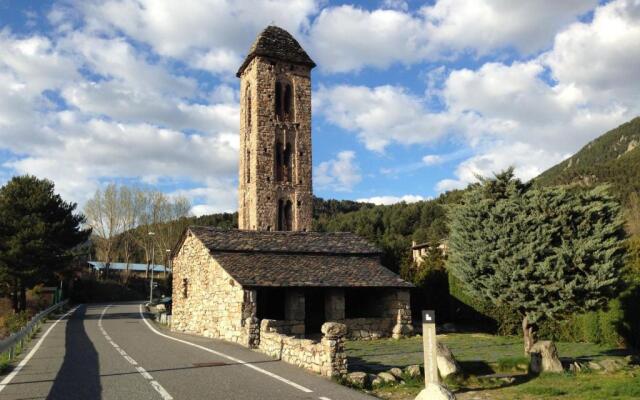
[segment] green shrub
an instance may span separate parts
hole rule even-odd
[[[21,311],[23,312],[13,313],[8,315],[4,320],[4,324],[9,333],[13,333],[17,332],[25,326],[29,322],[30,314],[26,311]]]

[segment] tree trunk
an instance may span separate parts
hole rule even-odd
[[[20,311],[22,311],[26,310],[27,303],[26,300],[26,288],[23,280],[20,280],[20,284],[19,303],[19,307]]]
[[[535,340],[533,326],[530,324],[527,316],[525,316],[522,322],[523,335],[524,341],[524,350],[525,356],[529,356],[531,349],[535,343]]]
[[[19,286],[17,278],[13,280],[12,295],[12,306],[15,313],[19,312],[19,299],[18,294],[19,290]]]

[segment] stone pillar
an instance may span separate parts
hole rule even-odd
[[[325,315],[326,321],[337,321],[344,320],[345,316],[345,300],[344,289],[327,289],[325,292]]]
[[[410,293],[408,289],[396,289],[391,302],[391,312],[395,319],[395,324],[392,331],[392,338],[397,339],[409,336],[413,333],[413,327],[411,322]]]
[[[305,297],[303,289],[287,289],[285,295],[285,319],[291,321],[304,321],[305,317]]]
[[[245,289],[244,294],[242,310],[242,325],[245,331],[246,337],[246,345],[251,348],[256,348],[259,346],[260,338],[260,330],[259,321],[257,318],[257,294],[256,290],[249,290]]]
[[[332,322],[327,322],[322,325],[321,329],[323,336],[321,342],[323,349],[325,360],[321,369],[321,375],[328,377],[337,377],[345,375],[348,371],[346,354],[344,350],[344,338],[347,333],[347,328],[344,324]]]

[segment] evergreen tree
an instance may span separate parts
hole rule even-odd
[[[91,230],[84,230],[80,228],[84,221],[84,217],[73,213],[77,204],[64,202],[59,195],[54,193],[54,185],[51,181],[38,179],[32,176],[13,177],[7,184],[0,189],[0,263],[1,273],[11,288],[13,295],[13,306],[16,311],[24,310],[26,306],[26,289],[39,282],[43,282],[52,277],[53,273],[67,266],[71,258],[70,250],[88,239]]]
[[[588,190],[568,187],[554,188],[535,188],[514,178],[512,168],[491,179],[484,179],[467,193],[462,203],[450,207],[451,232],[449,242],[450,250],[448,268],[463,283],[473,296],[490,301],[497,306],[508,306],[521,316],[526,354],[534,343],[536,323],[544,319],[559,319],[574,313],[602,308],[616,292],[624,262],[624,240],[623,221],[619,205],[607,192],[607,188],[603,186]]]

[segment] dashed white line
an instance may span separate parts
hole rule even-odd
[[[120,347],[115,343],[107,333],[103,327],[103,318],[106,312],[112,305],[107,305],[103,310],[100,316],[98,323],[99,328],[107,341],[115,348],[118,353],[122,355],[124,359],[134,366],[136,366],[136,370],[146,379],[149,380],[150,385],[159,393],[163,400],[173,400],[173,397],[163,388],[161,384],[156,381],[151,374],[150,374],[143,368],[131,357]]]
[[[34,355],[40,347],[45,339],[49,334],[54,327],[63,319],[74,312],[79,307],[77,306],[69,311],[63,315],[52,324],[42,336],[36,344],[22,361],[18,364],[16,368],[0,382],[0,393],[11,381],[23,368]]]
[[[237,363],[278,380],[291,386],[306,393],[312,393],[312,390],[289,380],[285,378],[239,359],[197,344],[173,337],[162,333],[155,329],[147,320],[143,313],[142,306],[141,303],[139,309],[141,317],[150,330],[158,335],[166,338],[172,340],[195,347]]]
[[[331,400],[331,399],[327,397],[322,396],[318,398],[321,400]]]

